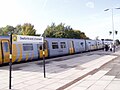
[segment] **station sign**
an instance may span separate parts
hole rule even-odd
[[[12,35],[12,39],[13,43],[16,42],[23,42],[30,43],[34,42],[39,43],[43,43],[43,37],[37,36],[31,36],[17,35]]]

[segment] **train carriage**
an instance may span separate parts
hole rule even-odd
[[[12,43],[13,41],[12,46],[12,62],[18,62],[31,60],[38,59],[41,55],[40,56],[40,51],[39,46],[43,44],[42,43],[30,42],[26,42],[28,41],[24,42],[20,41],[22,42],[20,42],[14,39],[17,38],[15,39],[19,38],[15,35],[13,35],[12,38],[13,38]],[[11,37],[8,36],[0,36],[0,64],[7,63],[9,62],[10,48],[10,42],[9,38]]]
[[[12,46],[13,47],[12,51],[13,55],[11,56],[13,56],[13,60],[11,61],[16,62],[25,61],[29,60],[38,59],[39,56],[38,55],[39,51],[36,43],[31,43],[33,42],[27,43],[23,42],[25,43],[22,42],[18,43],[19,42],[15,42]]]
[[[69,48],[70,50],[69,46],[70,47],[68,44],[70,43],[68,43],[68,39],[52,38],[47,38],[45,39],[48,43],[48,45],[49,57],[62,55],[69,54]]]
[[[43,58],[43,53],[45,57],[50,57],[64,55],[68,54],[72,54],[81,52],[94,50],[103,48],[103,42],[99,40],[91,40],[77,39],[73,39],[57,38],[45,38],[43,42],[40,42],[41,37],[31,36],[14,35],[11,37],[13,38],[12,42],[12,62],[18,62],[32,60]],[[10,43],[9,36],[0,36],[0,64],[9,63],[10,47]],[[44,49],[44,54],[43,51],[43,47]],[[38,40],[38,42],[35,41]],[[21,42],[20,40],[21,37]],[[44,46],[43,44],[44,41]]]
[[[72,39],[58,38],[45,38],[47,39],[44,39],[48,41],[48,45],[49,57],[54,56],[64,55],[68,54],[72,54],[81,52],[85,51],[85,41],[81,39]]]
[[[96,50],[97,49],[96,46],[96,41],[94,40],[86,40],[86,51]]]
[[[97,48],[98,49],[102,49],[103,48],[103,44],[102,40],[96,40]]]
[[[85,40],[81,39],[73,39],[74,43],[74,47],[75,53],[77,53],[85,51]]]

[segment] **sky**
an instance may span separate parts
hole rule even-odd
[[[115,39],[120,39],[120,9],[114,9],[120,7],[120,0],[0,0],[0,27],[3,27],[7,25],[11,25],[15,27],[15,26],[19,24],[23,25],[25,23],[31,23],[37,31],[35,32],[38,34],[42,34],[48,25],[51,25],[52,21],[53,22],[57,25],[61,23],[65,23],[66,27],[68,25],[72,27],[73,29],[83,31],[81,32],[85,32],[85,33],[89,38],[94,39],[97,37],[99,37],[99,39],[103,38],[107,38],[112,39],[113,37],[113,35],[109,35],[109,31],[113,31],[117,30],[119,34],[115,35]],[[114,23],[112,25],[112,8],[113,10],[113,21]],[[110,9],[107,11],[103,11],[108,8]],[[114,30],[113,28],[114,25]]]

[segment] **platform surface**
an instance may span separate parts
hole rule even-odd
[[[120,85],[120,79],[114,77],[116,76],[112,75],[107,75],[111,68],[108,68],[99,70],[102,66],[115,59],[119,58],[120,54],[120,50],[119,50],[114,53],[112,52],[99,51],[93,52],[89,52],[86,54],[78,54],[73,58],[69,58],[65,59],[61,57],[57,58],[52,58],[48,60],[46,60],[46,78],[44,78],[43,69],[43,65],[41,62],[43,61],[27,62],[29,63],[16,64],[12,66],[12,90],[57,90],[64,90],[62,89],[69,90],[106,90],[104,89],[108,90],[120,90],[120,89],[117,88],[115,89],[116,85],[120,88],[118,84],[119,83]],[[0,90],[9,90],[9,66],[3,66],[5,67],[0,67]],[[114,89],[110,89],[113,87]]]

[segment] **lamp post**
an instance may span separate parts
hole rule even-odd
[[[45,61],[45,38],[44,34],[42,34],[43,38],[42,50],[43,52],[43,68],[44,74],[44,78],[46,78],[46,74]]]
[[[9,89],[11,89],[11,84],[12,72],[12,33],[14,32],[10,32],[9,34],[8,32],[10,39],[10,51],[9,60],[10,58],[9,65]]]
[[[114,36],[116,32],[114,29],[114,22],[113,13],[113,9],[120,9],[120,8],[112,8],[110,9],[106,9],[103,11],[107,11],[111,10],[112,18],[112,32],[110,31],[112,34],[113,32],[113,50],[115,53],[115,41]]]

